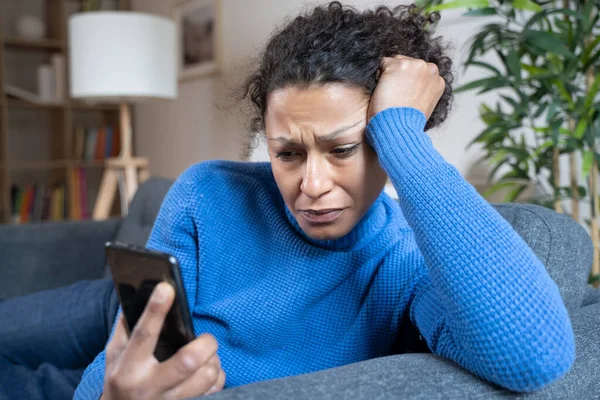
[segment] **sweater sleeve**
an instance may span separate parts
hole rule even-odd
[[[401,208],[414,233],[427,266],[415,287],[410,309],[411,320],[418,328],[433,353],[450,359],[484,379],[515,391],[526,392],[536,390],[559,378],[569,370],[575,358],[574,336],[569,318],[555,283],[549,276],[544,266],[523,240],[512,228],[436,150],[423,130],[426,120],[421,112],[412,108],[389,108],[373,117],[367,126],[367,139],[377,153],[380,163],[390,178],[398,194]]]
[[[163,202],[147,243],[146,247],[150,249],[169,253],[175,256],[180,264],[183,283],[186,291],[188,304],[192,311],[195,300],[197,281],[197,239],[196,228],[189,210],[189,199],[194,177],[191,169],[183,173],[169,190]],[[103,350],[86,369],[74,395],[74,399],[99,399],[102,394],[104,382],[105,362],[105,351]],[[109,340],[111,340],[115,330],[116,324],[115,320]],[[117,321],[121,313],[120,306],[116,319]]]

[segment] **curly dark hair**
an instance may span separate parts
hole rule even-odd
[[[253,111],[250,127],[252,135],[264,130],[264,118],[269,94],[278,89],[293,85],[303,87],[338,82],[362,88],[367,95],[371,96],[375,89],[380,74],[383,58],[400,54],[437,64],[440,76],[447,82],[444,92],[426,125],[425,130],[438,125],[447,117],[452,98],[452,60],[445,55],[447,46],[439,36],[433,37],[433,24],[440,18],[438,13],[425,14],[415,5],[398,6],[392,9],[384,6],[362,12],[335,1],[326,5],[317,7],[307,14],[299,16],[273,34],[259,58],[259,66],[246,81],[242,89],[242,99],[251,99]]]

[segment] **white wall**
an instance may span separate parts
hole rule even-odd
[[[244,118],[234,110],[221,110],[216,107],[222,103],[227,90],[249,72],[244,66],[251,57],[255,57],[275,26],[282,23],[286,17],[293,17],[301,10],[306,10],[321,2],[312,2],[300,0],[222,0],[222,34],[223,70],[220,75],[182,83],[179,87],[179,97],[176,101],[145,104],[136,107],[135,122],[136,146],[138,154],[150,157],[153,174],[174,178],[192,163],[208,159],[239,159],[245,133]],[[435,146],[449,162],[456,166],[474,185],[483,182],[486,176],[485,168],[481,169],[473,168],[480,153],[476,147],[465,151],[466,144],[484,127],[478,118],[477,107],[482,98],[475,99],[475,93],[457,95],[450,117],[442,126],[431,131]],[[465,20],[455,13],[442,19],[439,32],[454,43],[453,57],[457,74],[457,82],[464,82],[477,78],[476,71],[470,71],[468,76],[463,76],[460,61],[465,53],[465,42],[477,25],[482,24],[482,19]],[[132,5],[135,10],[168,16],[172,16],[172,0],[133,0]],[[398,5],[399,1],[355,0],[346,2],[361,9],[381,4]],[[252,158],[257,160],[265,159],[267,153],[260,147]]]

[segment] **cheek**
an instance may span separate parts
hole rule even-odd
[[[378,196],[385,184],[387,177],[384,171],[381,167],[375,152],[367,145],[365,143],[365,148],[362,153],[360,159],[356,165],[354,184],[356,188],[356,192],[360,192],[362,197],[370,201],[373,196]]]
[[[289,206],[293,203],[294,199],[300,194],[300,179],[297,173],[280,165],[281,163],[273,157],[271,162],[272,172],[279,190],[282,196],[288,205]]]

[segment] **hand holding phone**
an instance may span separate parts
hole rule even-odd
[[[158,361],[164,361],[173,355],[182,347],[193,340],[195,336],[185,291],[182,280],[178,260],[173,256],[163,252],[153,251],[142,247],[116,242],[107,242],[105,247],[106,255],[124,316],[127,330],[131,332],[138,321],[146,305],[155,286],[162,281],[168,282],[175,288],[175,297],[173,305],[168,313],[155,348],[154,354]]]
[[[113,336],[106,349],[106,366],[103,399],[116,399],[138,397],[141,392],[144,398],[183,398],[212,393],[222,389],[225,382],[225,375],[221,368],[215,337],[209,334],[204,334],[196,338],[194,332],[177,260],[171,255],[125,244],[108,242],[106,246],[106,253],[123,312],[120,316]]]
[[[221,367],[217,352],[217,342],[211,334],[203,334],[184,346],[165,362],[159,362],[154,356],[154,351],[166,317],[173,303],[176,293],[170,284],[163,282],[158,284],[152,292],[150,299],[137,323],[129,336],[123,313],[119,318],[115,332],[106,349],[106,364],[103,399],[120,399],[139,398],[142,392],[142,398],[185,398],[213,393],[222,389],[225,381],[225,375]]]

